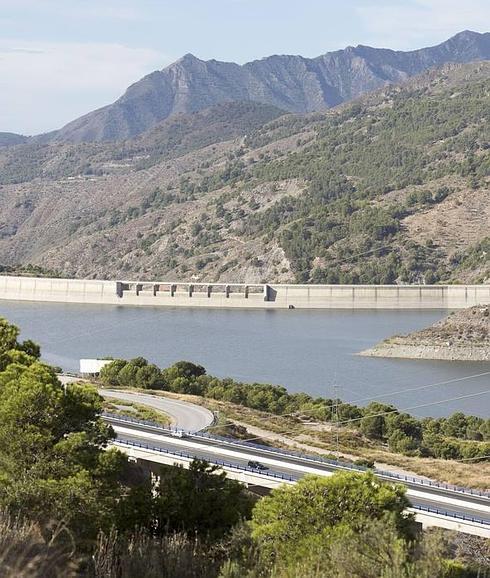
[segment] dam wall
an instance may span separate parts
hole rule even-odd
[[[144,306],[167,306],[235,308],[295,309],[316,309],[458,309],[480,304],[490,304],[490,285],[305,285],[283,284],[242,284],[116,281],[0,276],[0,299],[4,300]]]

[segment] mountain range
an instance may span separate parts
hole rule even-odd
[[[195,112],[217,104],[232,101],[252,101],[273,106],[287,112],[302,113],[325,110],[356,98],[389,83],[399,83],[430,68],[439,67],[447,62],[463,63],[490,58],[490,33],[481,34],[465,30],[437,46],[406,52],[374,48],[361,45],[327,53],[312,59],[290,55],[275,55],[242,65],[214,60],[203,61],[189,53],[165,69],[153,72],[131,85],[117,101],[76,119],[60,129],[34,138],[35,142],[90,142],[113,141],[131,138],[144,132],[172,115]],[[0,133],[0,144],[11,143],[24,137]]]
[[[127,278],[238,282],[282,281],[344,283],[483,282],[490,280],[490,157],[488,120],[490,116],[490,61],[446,65],[324,111],[289,115],[275,106],[251,102],[226,102],[192,113],[174,114],[135,138],[118,141],[84,143],[27,141],[0,147],[0,266],[9,271],[93,278]]]

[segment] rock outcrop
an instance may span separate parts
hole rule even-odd
[[[446,318],[425,329],[406,335],[392,337],[382,342],[371,349],[361,352],[361,355],[379,357],[434,359],[457,361],[490,361],[490,305],[482,305],[452,313]]]

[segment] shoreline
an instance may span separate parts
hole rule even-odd
[[[387,344],[381,343],[381,344],[360,352],[356,354],[365,357],[393,358],[404,359],[417,359],[460,362],[462,361],[477,362],[490,362],[490,349],[485,346],[480,347],[472,346],[454,346],[420,345],[401,343],[395,343]]]
[[[360,353],[362,356],[458,361],[490,362],[490,306],[484,305],[479,305],[461,311],[453,312],[443,319],[426,328],[407,335],[395,335]]]

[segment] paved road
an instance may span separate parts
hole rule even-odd
[[[105,397],[116,398],[131,402],[142,404],[164,412],[172,418],[174,426],[189,431],[199,431],[207,427],[212,424],[214,420],[214,416],[212,412],[200,406],[181,401],[153,395],[119,390],[104,389],[99,389],[100,394]]]
[[[178,439],[167,436],[161,436],[135,424],[125,424],[121,427],[114,424],[120,440],[130,442],[147,443],[152,447],[159,447],[175,453],[183,452],[188,455],[210,461],[221,460],[229,464],[244,467],[248,466],[248,460],[254,459],[263,463],[269,467],[268,472],[284,476],[290,479],[297,480],[304,476],[306,472],[298,470],[298,465],[303,465],[327,472],[337,469],[328,464],[305,462],[304,458],[283,455],[274,452],[273,448],[263,451],[257,448],[240,447],[233,444],[227,444],[215,439],[190,438]],[[418,484],[406,483],[410,501],[414,506],[436,508],[452,514],[463,515],[485,520],[490,524],[489,501],[488,497],[466,496],[435,487],[422,486]],[[419,495],[422,490],[424,495]]]

